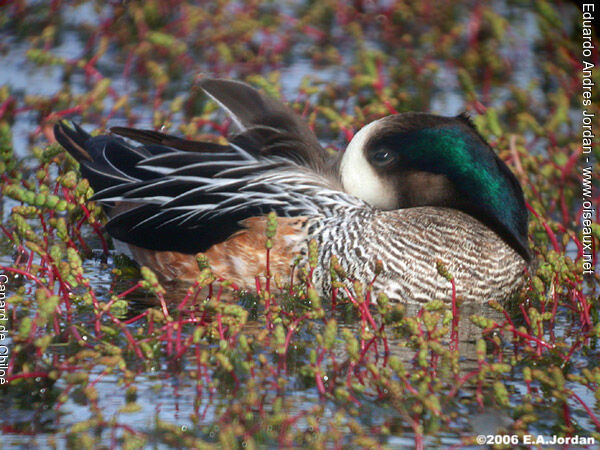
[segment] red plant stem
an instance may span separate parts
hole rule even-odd
[[[178,309],[179,311],[183,310],[189,301],[192,297],[192,295],[195,291],[199,285],[200,284],[196,281],[188,290],[182,301],[181,301],[177,307],[177,311]]]
[[[45,117],[44,121],[47,122],[54,120],[59,119],[65,116],[76,113],[78,114],[82,112],[84,110],[84,106],[82,105],[78,105],[61,111],[56,111],[51,113],[47,116]],[[36,131],[40,129],[40,127],[39,126],[36,130]]]
[[[82,211],[83,211],[88,221],[92,226],[95,232],[98,236],[101,242],[104,254],[108,257],[109,252],[107,243],[102,232],[100,223],[96,220],[91,220],[90,218],[91,216],[89,211],[85,205],[81,204]]]
[[[375,343],[377,339],[377,337],[372,337],[364,347],[361,352],[359,358],[359,362],[362,361],[367,352],[371,345]]]
[[[354,135],[354,132],[351,130],[343,126],[339,126],[342,131],[347,142],[350,142],[352,139]]]
[[[225,337],[222,324],[222,318],[220,313],[218,313],[217,312],[216,317],[218,328],[219,336],[221,340],[225,340]]]
[[[331,305],[332,311],[335,311],[336,310],[337,302],[337,298],[339,289],[337,287],[333,287],[332,290],[331,298],[332,302]]]
[[[15,105],[16,103],[15,99],[11,96],[10,96],[1,104],[0,105],[0,118],[2,118],[8,109],[11,105]]]
[[[592,321],[590,315],[590,309],[592,305],[588,303],[583,293],[578,289],[573,290],[573,294],[578,302],[580,306],[580,319],[586,327],[592,327]]]
[[[178,358],[182,358],[185,353],[186,353],[190,346],[193,342],[193,335],[189,335],[185,340],[183,344],[177,343],[180,349],[176,351],[176,353],[175,358],[180,359]],[[180,338],[180,331],[178,331],[179,336]]]
[[[326,390],[325,389],[322,379],[321,374],[319,370],[315,370],[315,379],[320,396],[321,395],[325,395]]]
[[[508,315],[507,311],[503,311],[504,315],[506,319],[506,321],[509,325],[509,331],[514,334],[528,340],[532,340],[540,345],[549,349],[553,349],[554,347],[553,345],[546,342],[530,334],[524,333],[518,330],[514,325],[514,324]],[[490,331],[495,328],[503,328],[503,326],[498,324],[496,326],[486,330],[486,331]]]
[[[12,243],[13,239],[12,233],[10,233],[8,229],[1,224],[0,225],[0,229],[7,237]]]
[[[166,336],[162,336],[160,340],[166,340],[167,344],[167,348],[166,348],[168,357],[169,356],[171,356],[173,351],[173,346],[172,335],[173,329],[170,322],[163,328],[166,332]]]
[[[522,303],[518,305],[520,309],[524,319],[529,328],[530,326],[531,328],[531,322],[527,312],[525,309],[524,305]],[[504,314],[511,324],[512,326],[512,320],[510,320],[508,315],[504,310]]]
[[[76,328],[75,325],[71,325],[69,328],[70,331],[78,342],[79,344],[84,343],[84,346],[88,348],[93,348],[92,344],[87,343],[85,339],[84,339]]]
[[[418,450],[423,450],[424,448],[424,444],[423,437],[422,433],[421,433],[417,431],[417,425],[415,424],[413,428],[415,435],[414,442],[415,440],[415,449]]]
[[[6,382],[9,383],[17,379],[32,378],[42,377],[43,378],[48,378],[50,373],[46,372],[37,371],[35,372],[22,373],[10,376],[6,378]]]
[[[466,382],[467,381],[473,377],[479,374],[481,370],[481,368],[477,369],[475,369],[469,372],[461,377],[456,381],[455,385],[449,393],[447,396],[451,398],[455,396],[459,390]]]
[[[452,343],[451,350],[453,351],[458,348],[458,333],[459,317],[459,313],[457,305],[456,292],[456,286],[454,278],[451,278],[450,280],[452,291],[452,316],[453,314],[452,323],[451,339]]]
[[[379,330],[379,333],[382,337],[382,339],[384,347],[384,352],[385,356],[384,357],[384,366],[388,365],[387,364],[387,359],[389,355],[390,351],[389,344],[387,338],[387,337],[384,333],[385,326],[386,325],[382,324]]]
[[[526,201],[526,206],[529,211],[538,219],[544,228],[551,241],[553,248],[556,252],[560,252],[560,246],[556,236],[547,223],[541,219],[539,215],[530,204]]]
[[[0,266],[0,270],[15,273],[21,275],[34,281],[42,288],[44,289],[49,296],[53,295],[51,291],[47,288],[45,283],[42,282],[39,278],[32,274],[27,271],[12,267]],[[31,256],[30,259],[31,261]]]
[[[270,292],[270,283],[271,279],[270,262],[270,250],[268,247],[266,250],[266,285],[265,289],[269,294]]]
[[[393,107],[389,101],[390,100],[383,100],[383,103],[391,114],[398,114],[398,111]]]
[[[366,301],[360,304],[356,300],[346,285],[344,289],[348,297],[353,304],[358,308],[361,313],[363,320],[367,320],[374,331],[378,329],[378,328],[370,312]]]
[[[140,282],[138,282],[130,288],[125,291],[121,293],[116,296],[117,299],[120,299],[128,295],[138,289],[142,287],[142,283]]]
[[[183,353],[182,351],[182,347],[185,352],[186,347],[184,344],[183,347],[181,342],[182,334],[181,336],[183,326],[182,322],[182,318],[180,314],[178,320],[177,325],[177,334],[175,343],[175,347],[176,357],[177,357]]]
[[[513,326],[511,326],[510,329],[511,332],[519,336],[528,340],[532,340],[539,344],[540,345],[549,349],[553,349],[554,347],[553,345],[549,344],[542,340],[532,335],[521,332],[518,330]]]
[[[109,312],[107,312],[107,316],[108,315],[112,322],[119,326],[123,332],[127,340],[137,356],[141,359],[145,359],[145,358],[139,346],[129,331],[123,323],[115,317]]]
[[[288,333],[287,331],[284,347],[285,353],[287,353],[288,348],[291,341],[292,336],[297,328],[297,325],[304,320],[309,319],[310,317],[310,313],[305,313],[304,315],[299,318],[296,319],[292,322],[288,328]]]
[[[566,429],[570,430],[572,426],[571,421],[571,417],[568,404],[566,400],[563,403],[563,415]],[[568,433],[569,436],[571,434],[570,431]]]
[[[588,414],[590,418],[594,423],[596,427],[597,430],[600,431],[600,422],[598,418],[596,417],[594,413],[587,405],[576,393],[571,390],[569,390],[569,395],[573,397],[574,399],[578,401]]]
[[[262,290],[262,288],[260,280],[258,274],[255,278],[255,288],[258,294],[260,294]]]
[[[35,256],[35,252],[32,250],[31,250],[28,257],[26,269],[27,272],[30,273],[32,268],[33,261]]]

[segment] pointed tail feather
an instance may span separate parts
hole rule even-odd
[[[72,121],[73,128],[69,127],[65,121],[60,121],[54,127],[54,134],[56,139],[78,162],[85,161],[92,161],[93,159],[85,148],[85,143],[91,136],[80,127]]]
[[[299,162],[315,170],[321,171],[331,163],[331,159],[328,153],[323,149],[315,135],[305,122],[289,108],[278,100],[262,94],[254,88],[243,82],[222,79],[204,78],[199,83],[200,88],[223,108],[242,132],[237,136],[238,142],[244,142],[246,150],[257,152],[266,155],[276,155]]]
[[[208,78],[200,81],[199,84],[203,91],[222,107],[228,114],[241,131],[261,123],[267,117],[276,117],[282,115],[289,115],[289,111],[283,104],[276,100],[262,95],[257,90],[242,82],[222,79],[216,79]]]
[[[217,152],[224,151],[227,147],[222,145],[204,142],[194,141],[180,138],[175,136],[152,130],[145,130],[126,127],[113,127],[109,130],[114,134],[134,140],[142,144],[149,145],[160,145],[183,151],[192,152]]]

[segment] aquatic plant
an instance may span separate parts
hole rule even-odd
[[[500,8],[478,2],[364,2],[310,1],[287,4],[219,1],[200,5],[181,0],[113,2],[87,1],[15,2],[0,7],[0,57],[9,75],[0,77],[0,173],[2,178],[0,264],[6,304],[0,325],[9,352],[0,393],[5,411],[0,421],[6,443],[79,447],[163,445],[185,447],[332,446],[373,447],[474,445],[484,425],[472,418],[487,416],[495,421],[488,434],[600,437],[600,339],[598,275],[583,278],[580,122],[574,119],[580,108],[578,10],[538,0],[531,6],[514,0]],[[322,138],[334,143],[329,150],[340,151],[363,123],[400,110],[471,111],[477,127],[521,179],[531,214],[529,233],[537,267],[522,292],[508,305],[446,305],[434,299],[420,310],[390,303],[385,294],[349,280],[334,260],[330,269],[335,286],[331,298],[320,298],[312,288],[310,270],[296,275],[294,286],[284,287],[268,273],[257,279],[256,292],[234,294],[214,284],[215,278],[207,266],[194,285],[179,292],[160,285],[155,274],[116,255],[101,227],[105,219],[86,180],[79,178],[75,161],[53,142],[52,125],[59,119],[73,117],[99,132],[114,123],[163,128],[187,137],[222,141],[231,125],[193,85],[193,76],[200,73],[244,79],[272,94],[285,97]],[[597,211],[593,225],[595,267],[600,233]],[[452,276],[440,262],[437,269],[452,282]],[[597,185],[598,166],[595,162],[593,184]],[[597,93],[591,109],[598,115]]]

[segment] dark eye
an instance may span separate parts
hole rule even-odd
[[[374,151],[370,154],[370,159],[373,165],[380,167],[388,166],[390,164],[395,160],[395,154],[390,150],[385,148],[381,148]]]

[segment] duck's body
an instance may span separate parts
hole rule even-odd
[[[313,274],[315,286],[323,292],[329,292],[330,286],[329,262],[334,254],[351,278],[367,282],[375,279],[374,287],[377,292],[384,292],[392,299],[410,303],[419,303],[434,299],[452,299],[452,284],[439,273],[436,262],[440,261],[454,278],[457,297],[469,302],[496,300],[503,301],[522,284],[525,265],[523,258],[496,236],[494,232],[467,214],[448,208],[420,207],[393,211],[383,211],[369,208],[330,218],[315,216],[311,218],[279,218],[278,231],[271,254],[270,270],[274,273],[289,277],[292,262],[297,255],[305,254],[307,243],[314,238],[320,247],[318,267]],[[212,247],[204,253],[215,273],[245,288],[253,289],[257,275],[266,273],[266,220],[256,220],[234,237]],[[195,256],[169,251],[151,251],[130,245],[129,250],[138,263],[152,268],[166,281],[194,282],[200,273]],[[384,262],[384,270],[375,278],[375,263],[378,259]],[[395,228],[401,228],[401,234],[392,233]]]
[[[137,261],[154,269],[163,279],[193,281],[199,272],[195,257],[199,253],[207,257],[215,274],[246,288],[255,287],[255,278],[266,270],[265,214],[274,210],[280,218],[270,261],[271,272],[288,277],[295,257],[300,254],[306,259],[308,243],[313,239],[319,244],[319,264],[313,275],[316,286],[325,294],[330,290],[330,260],[335,255],[350,279],[366,282],[373,280],[376,260],[382,260],[384,269],[376,278],[374,286],[396,301],[421,302],[436,298],[448,301],[452,298],[452,284],[438,272],[437,263],[441,262],[453,277],[457,295],[467,301],[506,300],[519,285],[528,262],[526,226],[527,221],[521,189],[511,173],[463,118],[443,118],[422,114],[390,116],[364,128],[354,138],[340,162],[330,159],[306,126],[279,103],[261,96],[245,84],[210,79],[203,87],[231,113],[242,132],[227,146],[187,141],[154,132],[125,129],[112,130],[143,143],[135,148],[119,138],[106,136],[92,138],[79,128],[72,130],[58,124],[55,133],[60,143],[82,163],[82,171],[97,192],[96,198],[113,206],[107,229],[112,236],[127,243]],[[421,137],[428,139],[423,147]]]

